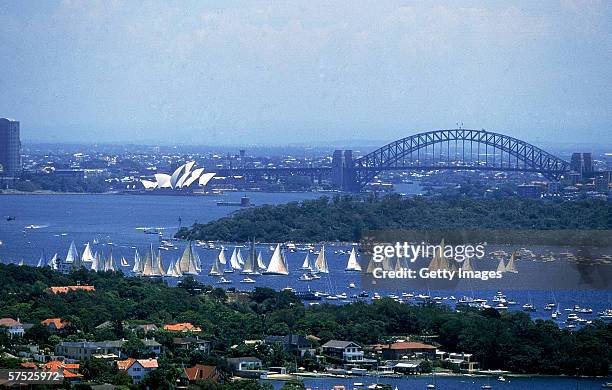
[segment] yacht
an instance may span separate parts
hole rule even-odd
[[[253,279],[249,277],[246,277],[239,282],[241,283],[254,283],[257,282]]]
[[[219,284],[228,284],[232,283],[231,280],[229,280],[222,276],[222,278],[221,276],[217,282]]]

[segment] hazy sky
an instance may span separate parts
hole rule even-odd
[[[457,121],[469,128],[484,128],[540,143],[548,141],[567,142],[578,136],[584,141],[612,144],[612,1],[446,1],[263,1],[98,1],[94,0],[38,1],[0,1],[0,115],[19,119],[25,141],[174,142],[202,144],[291,143],[324,144],[330,140],[392,140],[422,130],[454,128]]]

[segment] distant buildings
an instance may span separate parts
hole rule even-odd
[[[24,335],[25,331],[24,325],[17,318],[17,320],[10,318],[0,318],[0,327],[6,327],[6,333],[11,337],[20,337]]]
[[[125,356],[122,349],[127,340],[109,340],[111,341],[91,342],[84,341],[72,342],[64,341],[55,346],[55,354],[59,356],[63,356],[68,359],[81,361],[98,357],[111,357],[120,358]],[[147,353],[158,356],[161,352],[161,344],[152,339],[143,339],[142,342]]]
[[[571,158],[570,165],[570,169],[575,172],[580,174],[582,178],[589,178],[593,177],[594,167],[591,153],[573,153]]]
[[[363,362],[364,358],[364,352],[360,345],[350,341],[332,340],[324,344],[321,348],[323,355],[348,363],[352,363]]]
[[[21,153],[20,130],[20,125],[18,121],[6,118],[0,118],[0,176],[9,177],[14,177],[18,175],[21,170]]]

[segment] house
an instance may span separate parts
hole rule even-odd
[[[211,366],[196,364],[195,366],[191,367],[184,368],[184,373],[187,378],[190,382],[201,381],[207,380],[208,381],[219,382],[222,377],[220,372],[216,366]]]
[[[56,286],[50,287],[46,290],[54,294],[65,293],[76,291],[95,291],[95,287],[90,285],[78,285],[74,286]]]
[[[164,325],[163,329],[167,331],[176,332],[200,332],[203,330],[199,327],[195,326],[188,322],[187,323],[183,323],[169,324]]]
[[[315,352],[312,347],[311,342],[303,336],[299,335],[287,335],[285,336],[269,336],[265,338],[265,342],[267,345],[280,344],[286,352],[302,357],[303,357],[306,352],[309,352],[313,356]]]
[[[398,360],[413,357],[419,357],[433,360],[436,356],[437,347],[431,345],[419,342],[395,342],[397,343],[386,344],[381,347],[382,355],[383,359],[392,360]]]
[[[137,325],[134,329],[138,331],[139,330],[143,330],[145,334],[149,332],[156,331],[158,330],[158,327],[154,324],[145,324],[141,325]]]
[[[55,372],[61,372],[64,378],[72,382],[78,381],[83,377],[78,372],[80,368],[80,364],[68,363],[61,361],[54,360],[50,361],[43,365],[43,370]]]
[[[237,371],[254,370],[258,370],[262,368],[262,361],[255,357],[239,357],[235,358],[227,358],[227,361],[232,370]]]
[[[456,371],[476,371],[479,367],[479,363],[472,360],[473,355],[466,353],[449,353],[448,358],[444,359],[445,365],[449,368]]]
[[[111,357],[120,358],[125,356],[122,350],[126,340],[112,340],[114,341],[90,342],[81,341],[77,342],[60,342],[55,348],[55,354],[73,360],[84,360],[96,357]],[[161,352],[161,344],[153,340],[145,339],[140,341],[142,341],[147,352],[158,356]]]
[[[128,375],[132,380],[133,383],[136,384],[140,382],[148,373],[157,369],[158,365],[157,359],[137,359],[130,358],[121,361],[117,361],[117,365],[118,369],[122,371],[126,371]]]
[[[403,360],[395,362],[386,363],[391,365],[394,372],[404,374],[411,375],[415,375],[423,372],[423,366],[424,360]]]
[[[17,320],[10,318],[0,318],[0,327],[6,327],[6,333],[11,337],[21,337],[24,335],[25,331],[24,325],[17,318]]]
[[[188,350],[193,351],[198,350],[196,351],[201,351],[205,353],[210,353],[211,347],[211,342],[206,340],[200,339],[197,337],[177,337],[173,339],[173,344],[176,348]]]
[[[70,322],[66,320],[62,320],[61,318],[49,318],[42,321],[41,320],[41,324],[45,326],[52,332],[56,332],[64,330],[69,324],[70,326]]]
[[[348,363],[364,362],[364,353],[362,347],[352,341],[332,340],[322,345],[321,350],[323,355]]]

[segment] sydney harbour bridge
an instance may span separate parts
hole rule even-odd
[[[287,168],[241,168],[221,169],[217,171],[218,176],[241,175],[251,176],[290,175],[304,175],[330,178],[335,187],[342,190],[356,192],[361,190],[369,183],[374,181],[378,175],[386,171],[410,171],[433,170],[509,171],[538,173],[552,181],[557,181],[570,170],[569,163],[529,143],[503,134],[482,130],[460,129],[430,131],[416,134],[394,141],[358,158],[354,158],[351,150],[336,150],[332,158],[331,166]]]

